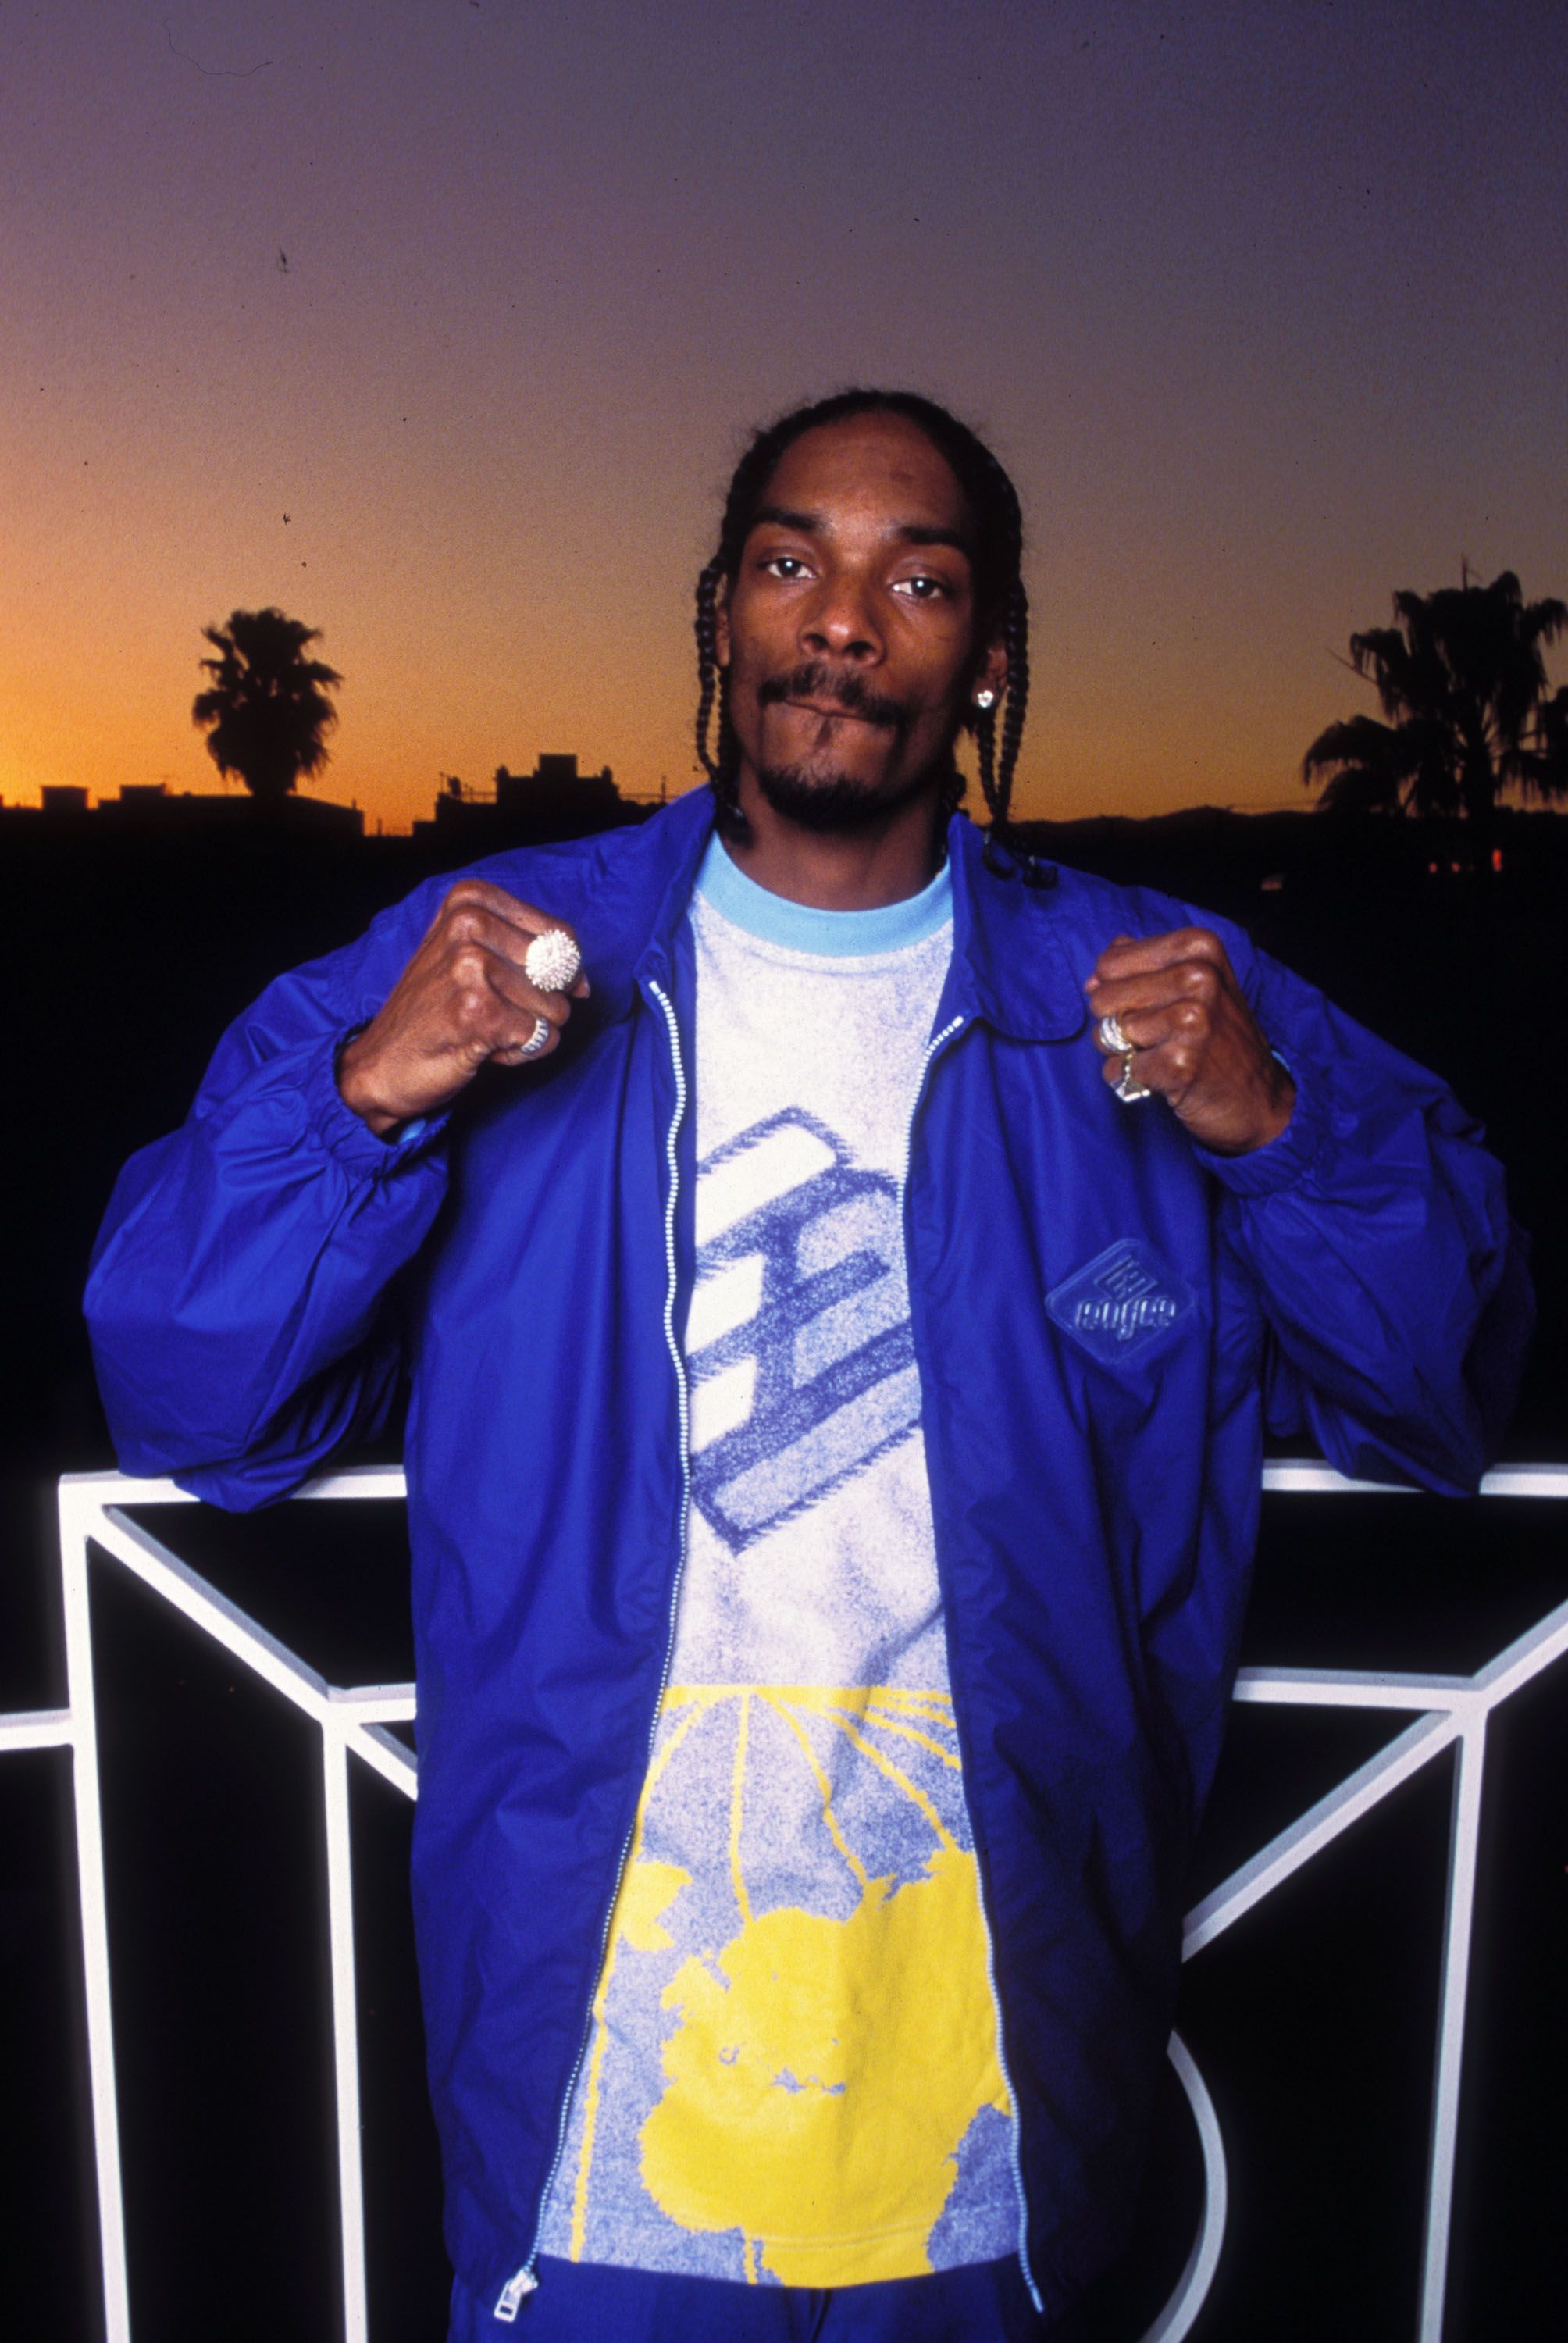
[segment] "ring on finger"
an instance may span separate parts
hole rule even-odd
[[[527,979],[544,991],[568,991],[575,983],[583,965],[580,950],[573,939],[560,929],[550,929],[537,934],[528,948],[523,964]]]
[[[1121,1076],[1113,1086],[1115,1094],[1122,1102],[1132,1103],[1149,1097],[1153,1094],[1148,1086],[1139,1081],[1134,1072],[1134,1052],[1130,1045],[1123,1052],[1124,1061]]]
[[[536,1020],[533,1032],[526,1041],[515,1046],[519,1059],[527,1060],[538,1055],[548,1045],[551,1036],[552,1027],[547,1019],[538,1016]]]
[[[1110,1056],[1129,1054],[1134,1046],[1125,1032],[1118,1017],[1113,1011],[1103,1016],[1099,1020],[1096,1031],[1096,1038],[1100,1047]]]

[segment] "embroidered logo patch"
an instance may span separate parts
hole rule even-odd
[[[1121,1363],[1136,1355],[1196,1307],[1196,1297],[1184,1282],[1163,1264],[1147,1245],[1135,1239],[1121,1239],[1046,1296],[1046,1307],[1052,1319],[1097,1359],[1107,1363]]]

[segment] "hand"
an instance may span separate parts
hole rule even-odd
[[[375,1020],[349,1041],[338,1057],[337,1081],[346,1102],[380,1137],[412,1117],[439,1111],[461,1092],[483,1063],[533,1063],[552,1053],[571,1011],[568,994],[539,990],[523,973],[524,958],[537,934],[566,924],[480,880],[465,878],[450,888],[423,940]],[[522,1052],[542,1018],[552,1030],[544,1046],[525,1061]],[[578,976],[569,998],[587,998],[590,989],[586,976]]]
[[[1295,1087],[1255,1021],[1218,936],[1201,928],[1189,928],[1140,940],[1121,935],[1101,953],[1085,986],[1099,1048],[1105,1049],[1097,1021],[1114,1015],[1135,1052],[1131,1066],[1135,1079],[1163,1098],[1195,1141],[1216,1153],[1243,1155],[1278,1137],[1291,1120]],[[1121,1053],[1110,1052],[1103,1078],[1114,1087],[1127,1062]]]

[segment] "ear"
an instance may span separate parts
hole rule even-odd
[[[715,653],[717,665],[721,669],[727,669],[729,664],[731,649],[729,614],[729,579],[723,576],[718,582],[715,596]]]

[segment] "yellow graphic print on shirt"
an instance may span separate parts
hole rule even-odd
[[[1010,2103],[999,2060],[975,1857],[968,1842],[950,1701],[945,1692],[885,1687],[689,1685],[668,1690],[597,1996],[584,2088],[554,2203],[571,2215],[568,2239],[547,2231],[546,2249],[606,2258],[593,2235],[596,2173],[611,2159],[618,2221],[623,2230],[630,2154],[649,2221],[637,2252],[642,2266],[692,2267],[691,2241],[711,2239],[710,2271],[799,2286],[832,2288],[929,2271],[933,2233],[951,2206],[966,2142],[979,2146],[982,2173],[1004,2149]],[[717,1877],[705,1883],[656,1853],[665,1803],[686,1816],[707,1809]],[[809,1868],[789,1874],[805,1901],[759,1905],[777,1850],[799,1831],[803,1801],[823,1842],[819,1894]],[[657,1994],[659,2069],[649,2072],[646,2028],[649,1994]],[[942,2259],[977,2258],[960,2226]],[[995,2186],[981,2189],[984,2221],[995,2228]],[[1011,2238],[989,2237],[980,2249],[1007,2252]]]

